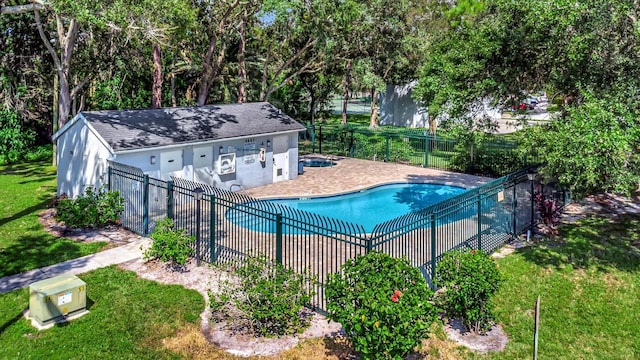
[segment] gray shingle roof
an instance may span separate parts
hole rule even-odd
[[[81,113],[90,124],[105,140],[116,151],[129,150],[211,140],[268,134],[289,131],[301,131],[306,128],[265,101],[256,103],[212,105],[198,107],[170,108],[159,109],[91,111]]]

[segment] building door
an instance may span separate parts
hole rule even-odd
[[[171,173],[182,170],[183,164],[182,150],[174,150],[172,151],[165,151],[160,154],[160,173],[162,180],[168,180]]]
[[[206,167],[211,169],[213,166],[213,151],[211,146],[206,146],[204,147],[197,147],[193,148],[193,165],[194,169],[202,168]]]
[[[202,147],[197,147],[193,148],[193,181],[210,185],[214,185],[213,160],[213,150],[212,146],[204,146]]]
[[[275,136],[273,140],[273,183],[283,181],[289,179],[289,151],[288,136],[284,135],[282,136]]]

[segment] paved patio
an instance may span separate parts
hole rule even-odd
[[[336,166],[322,168],[304,167],[304,173],[293,180],[271,184],[246,190],[247,194],[257,198],[269,198],[299,196],[317,196],[337,194],[364,189],[381,184],[399,182],[426,183],[435,183],[469,188],[476,187],[493,179],[439,170],[378,161],[374,161],[319,155],[305,155],[300,158],[321,158],[336,161]]]

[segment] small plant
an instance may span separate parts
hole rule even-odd
[[[490,328],[494,318],[492,310],[491,298],[498,289],[503,281],[496,264],[487,254],[480,250],[472,250],[470,251],[454,251],[446,253],[438,264],[435,279],[437,285],[445,288],[442,297],[442,305],[448,317],[461,318],[469,330],[479,333],[484,333]]]
[[[117,224],[120,216],[124,208],[124,200],[120,195],[118,191],[106,191],[104,186],[97,190],[92,187],[87,187],[84,194],[74,199],[68,198],[62,198],[56,205],[55,219],[64,222],[65,225],[71,228],[97,228],[112,224]]]
[[[193,250],[191,246],[196,239],[192,236],[188,236],[184,231],[176,230],[173,220],[169,218],[166,218],[157,223],[153,231],[150,236],[152,240],[151,246],[144,251],[143,258],[146,259],[156,258],[164,262],[169,262],[175,265],[184,266],[188,258],[193,255]]]
[[[313,294],[309,289],[314,282],[309,274],[299,274],[263,256],[248,257],[239,268],[234,271],[235,281],[225,280],[220,282],[220,291],[215,292],[209,291],[210,304],[214,317],[217,321],[227,321],[231,328],[250,331],[257,336],[278,336],[295,334],[307,328],[310,320],[303,308],[309,303]]]
[[[560,220],[560,208],[556,200],[552,198],[545,198],[544,194],[542,190],[542,187],[539,183],[535,192],[534,193],[534,198],[536,209],[543,223],[549,227],[553,229]]]
[[[372,252],[347,261],[342,267],[342,272],[330,275],[326,284],[327,308],[330,319],[341,323],[355,350],[362,354],[364,359],[399,359],[421,344],[421,340],[427,337],[427,332],[436,315],[436,310],[429,301],[433,294],[426,284],[419,270],[411,265],[406,259],[397,259],[381,252]]]

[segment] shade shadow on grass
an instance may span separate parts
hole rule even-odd
[[[19,242],[10,245],[4,248],[0,249],[0,276],[5,276],[21,272],[27,269],[32,269],[50,265],[94,253],[104,246],[105,242],[85,243],[79,243],[66,239],[61,239],[50,236],[36,236],[28,235],[20,238]]]
[[[356,353],[350,345],[349,341],[343,337],[324,337],[322,340],[325,350],[325,355],[327,358],[348,359],[356,359]]]
[[[600,271],[606,271],[608,267],[627,272],[635,272],[640,271],[640,216],[626,215],[616,219],[598,218],[588,218],[574,224],[562,225],[559,230],[559,241],[550,241],[539,246],[521,249],[521,253],[527,260],[542,266],[559,269],[570,265],[574,268],[579,269],[594,268]]]
[[[56,169],[47,161],[34,161],[32,162],[25,162],[17,164],[8,165],[0,168],[0,175],[15,175],[25,177],[31,177],[56,176]]]
[[[0,326],[0,334],[4,333],[6,329],[10,327],[16,323],[25,316],[23,316],[24,311],[28,309],[29,308],[25,308],[24,310],[19,312],[13,317]]]
[[[24,209],[19,212],[7,217],[0,219],[0,227],[12,221],[22,218],[22,217],[33,213],[39,210],[45,209],[47,204],[49,204],[52,199],[48,198],[37,204]]]

